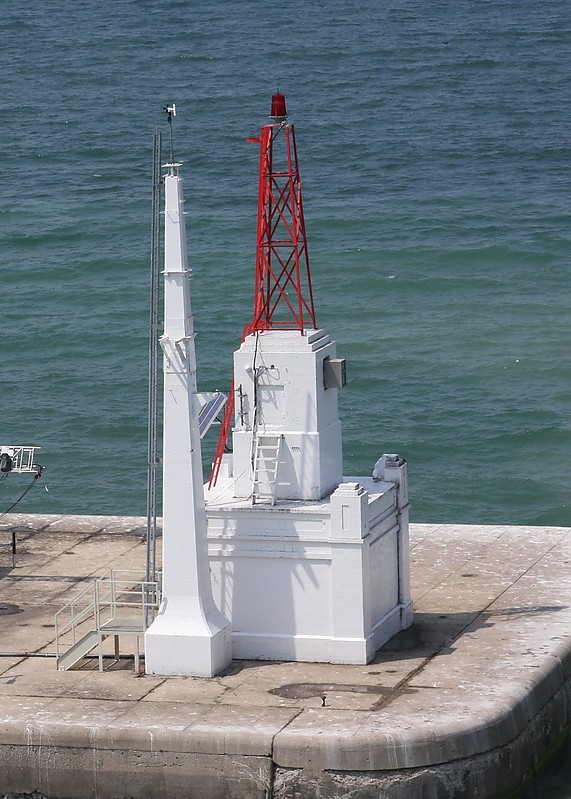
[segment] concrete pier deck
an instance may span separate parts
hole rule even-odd
[[[87,658],[72,671],[57,672],[54,657],[54,614],[89,579],[114,568],[145,569],[144,520],[135,518],[10,515],[0,525],[0,794],[34,795],[58,799],[164,799],[175,798],[281,799],[390,798],[509,797],[565,739],[571,716],[571,528],[411,524],[414,625],[385,646],[368,666],[237,661],[218,679],[136,676],[132,658],[106,659],[106,672],[99,674],[97,658]],[[18,552],[14,568],[8,546],[11,530],[17,529]],[[128,639],[122,652],[132,652]]]

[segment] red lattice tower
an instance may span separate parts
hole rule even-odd
[[[249,140],[260,143],[258,214],[253,318],[247,333],[272,329],[295,329],[316,328],[316,323],[303,210],[301,188],[294,126],[287,123],[285,96],[277,93],[272,98],[271,124],[262,126],[259,138]]]
[[[303,334],[304,330],[317,328],[313,296],[303,210],[301,185],[294,126],[288,123],[285,98],[282,93],[272,95],[271,116],[272,122],[261,127],[260,136],[247,140],[260,144],[257,234],[253,319],[244,329],[242,340],[249,334],[271,330],[298,330]],[[234,384],[231,385],[209,482],[209,488],[215,485],[230,431],[234,409]]]

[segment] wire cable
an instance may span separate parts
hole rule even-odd
[[[43,467],[39,466],[35,472],[34,477],[32,481],[13,504],[2,513],[0,515],[0,519],[12,511],[15,506],[24,498],[34,485],[38,479],[42,476]]]

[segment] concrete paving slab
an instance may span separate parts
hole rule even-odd
[[[424,534],[422,539],[414,546],[415,537],[411,537],[411,585],[416,601],[420,600],[427,592],[435,588],[456,572],[467,572],[469,564],[486,552],[490,544],[501,538],[505,528],[482,528],[466,525],[462,532],[462,537],[458,539],[458,531],[454,526],[441,525],[429,536]],[[485,554],[484,559],[489,565],[489,558]],[[461,540],[462,546],[455,545]]]
[[[1,697],[14,696],[59,697],[68,695],[75,685],[85,679],[85,675],[81,672],[58,672],[53,667],[53,662],[48,665],[41,658],[26,658],[21,660],[0,675],[0,693]]]
[[[41,573],[45,569],[49,569],[43,573],[49,574],[50,566],[56,556],[64,553],[75,545],[81,545],[82,540],[86,540],[89,536],[79,539],[73,535],[52,537],[42,532],[34,532],[22,536],[18,535],[16,545],[15,565],[13,565],[11,550],[4,548],[0,551],[0,563],[8,575]]]
[[[255,688],[249,689],[243,686],[238,689],[225,692],[219,699],[219,704],[238,707],[251,707],[270,708],[274,707],[297,708],[306,707],[311,700],[307,700],[303,701],[299,700],[272,694],[268,691],[261,691]],[[315,696],[314,703],[316,706],[322,702]]]
[[[23,657],[7,657],[3,656],[5,657],[0,657],[0,676],[6,673],[10,669],[16,665],[20,663],[24,662]]]
[[[0,533],[14,529],[27,529],[35,532],[44,530],[55,521],[62,523],[70,517],[62,516],[59,514],[28,514],[12,512],[12,513],[4,515],[0,521]],[[82,517],[85,519],[91,518],[89,517]]]
[[[432,535],[443,525],[439,524],[434,524],[416,523],[415,526],[415,534],[414,538],[410,543],[411,549],[415,546],[427,536]]]
[[[299,710],[286,708],[236,707],[225,705],[215,705],[186,729],[180,742],[184,751],[209,754],[261,755],[270,756],[275,736],[289,724],[298,714]]]
[[[92,534],[81,543],[81,547],[77,546],[72,550],[64,552],[52,561],[50,565],[50,573],[69,573],[73,575],[84,573],[86,563],[93,563],[93,569],[89,571],[87,575],[104,576],[111,569],[140,569],[144,575],[146,547],[142,541],[132,538],[122,539],[117,536],[108,536],[102,533],[99,538]]]
[[[190,704],[205,704],[210,705],[218,701],[229,689],[217,679],[207,681],[199,678],[185,677],[163,678],[161,682],[145,696],[143,700],[155,703],[159,702]]]
[[[3,694],[0,695],[0,733],[5,723],[12,722],[28,721],[34,718],[35,714],[49,706],[55,700],[51,697],[21,696],[6,696]]]
[[[239,686],[248,688],[254,685],[264,689],[272,688],[278,685],[289,685],[294,677],[294,682],[314,684],[325,683],[341,683],[352,682],[356,674],[362,682],[375,682],[375,677],[368,674],[370,670],[369,665],[361,666],[321,663],[305,663],[301,664],[277,662],[248,661],[248,667],[242,671],[244,677]],[[220,679],[226,684],[228,680],[228,676],[224,675]],[[240,660],[236,666],[240,668]]]
[[[420,611],[429,607],[432,612],[439,612],[445,614],[455,605],[462,608],[463,612],[477,612],[488,606],[499,595],[509,588],[512,582],[511,578],[507,575],[501,576],[488,575],[479,580],[474,572],[456,573],[445,579],[428,593],[419,599],[417,606]]]
[[[53,619],[57,605],[52,606],[44,602],[41,606],[24,605],[19,607],[20,612],[10,616],[0,616],[0,638],[2,642],[3,654],[37,652],[52,644],[54,637]]]
[[[146,546],[140,535],[121,535],[104,531],[99,532],[92,530],[85,524],[84,533],[78,535],[69,532],[56,534],[50,527],[40,530],[33,531],[18,537],[15,564],[12,568],[12,554],[6,549],[0,551],[0,563],[6,570],[2,576],[8,576],[12,578],[52,576],[82,579],[94,574],[103,574],[111,568],[132,568],[144,571],[145,565]],[[87,562],[93,563],[93,570],[87,571],[85,567]]]
[[[130,705],[128,710],[114,721],[107,725],[108,730],[141,728],[147,730],[184,730],[194,723],[207,712],[206,704],[193,704],[186,702],[173,702],[149,700]]]
[[[68,698],[64,696],[37,710],[27,722],[28,745],[48,745],[62,747],[92,746],[107,726],[127,711],[131,706],[129,701],[116,701]]]
[[[0,791],[14,790],[16,784],[61,791],[73,772],[68,751],[86,779],[85,796],[93,796],[93,764],[97,764],[99,785],[123,784],[120,770],[130,774],[130,795],[147,799],[164,795],[164,770],[169,768],[177,792],[184,791],[183,776],[202,786],[232,784],[244,799],[264,794],[273,783],[277,799],[287,796],[285,783],[302,798],[344,796],[366,783],[387,797],[402,796],[395,787],[404,772],[439,786],[437,797],[463,796],[445,774],[462,768],[479,787],[477,796],[488,796],[475,777],[483,768],[505,782],[506,758],[523,772],[562,736],[571,723],[568,695],[571,691],[571,533],[570,529],[499,526],[412,525],[411,530],[414,625],[391,640],[367,666],[236,661],[225,673],[213,679],[135,676],[132,659],[105,659],[105,673],[97,672],[97,659],[85,660],[71,672],[56,672],[54,659],[24,657],[25,652],[54,649],[53,615],[60,602],[75,594],[89,575],[103,573],[111,566],[144,568],[145,546],[140,534],[145,520],[116,517],[20,517],[22,544],[16,568],[0,567],[0,629],[4,652],[0,656]],[[131,642],[124,640],[121,653],[129,654]],[[29,767],[20,759],[19,750],[27,752]],[[16,612],[1,610],[17,603]],[[298,776],[288,783],[285,773]]]
[[[17,612],[13,608],[20,608],[24,605],[33,606],[44,603],[60,608],[71,597],[76,595],[81,586],[89,583],[89,578],[78,576],[62,576],[49,574],[22,574],[13,569],[10,575],[0,578],[0,620],[5,614],[2,607],[7,605],[10,612]]]
[[[369,739],[367,725],[371,714],[358,711],[321,708],[319,709],[306,709],[292,720],[284,731],[276,735],[274,742],[273,759],[280,767],[310,769],[343,768],[341,761],[344,753],[353,753],[354,747],[358,757],[360,766],[363,759],[367,760],[367,755],[363,758],[359,756],[368,750],[369,742],[363,749],[363,742]]]
[[[66,515],[62,516],[53,517],[49,524],[48,529],[50,533],[80,533],[84,532],[92,534],[95,533],[100,533],[113,524],[117,517],[99,516]]]
[[[78,698],[93,699],[110,701],[115,700],[125,700],[131,702],[138,702],[148,696],[165,678],[149,676],[142,679],[133,672],[132,662],[123,661],[112,663],[111,667],[102,673],[98,671],[97,659],[93,658],[89,671],[83,670],[79,672],[71,670],[62,674],[78,674],[82,677],[74,682],[67,692],[66,696]]]
[[[106,748],[129,749],[155,751],[167,750],[176,751],[176,741],[180,740],[181,733],[207,713],[209,708],[206,704],[192,705],[186,702],[155,702],[151,700],[132,705],[120,716],[106,726],[104,735],[99,737]]]

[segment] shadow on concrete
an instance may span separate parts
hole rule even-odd
[[[416,611],[413,624],[409,628],[398,633],[377,652],[375,658],[367,665],[371,667],[387,663],[413,659],[427,660],[437,655],[445,655],[454,651],[456,643],[464,634],[522,617],[540,616],[558,612],[565,609],[568,605],[539,605],[531,606],[514,607],[490,611],[450,613],[444,614]],[[234,660],[223,675],[237,675],[246,670],[269,668],[285,661]],[[312,696],[319,692],[316,685],[305,688],[301,691],[309,690]]]
[[[454,652],[454,645],[464,633],[471,632],[503,622],[523,617],[540,616],[560,611],[568,607],[567,605],[538,605],[472,612],[450,613],[443,614],[415,611],[413,624],[406,630],[401,631],[379,650],[371,664],[380,664],[385,662],[413,658],[425,658]]]

